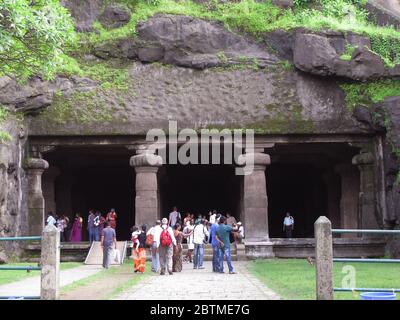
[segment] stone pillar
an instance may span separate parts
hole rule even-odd
[[[369,152],[354,156],[352,160],[353,164],[358,166],[360,173],[360,184],[359,203],[359,207],[360,227],[363,229],[378,229],[379,227],[377,219],[377,202],[375,186],[374,163],[375,163],[373,154]]]
[[[341,223],[340,228],[349,229],[355,229],[359,228],[359,217],[358,217],[360,181],[359,173],[357,169],[354,165],[348,164],[342,164],[335,166],[335,171],[340,175],[341,181],[341,187],[340,210],[340,219]],[[347,235],[343,234],[342,237],[352,237],[355,235]]]
[[[246,242],[260,242],[269,240],[268,217],[268,204],[266,184],[266,178],[265,174],[266,166],[270,164],[270,156],[263,153],[246,153],[244,156],[246,164],[251,163],[254,158],[254,168],[252,173],[244,176],[243,191],[243,210],[241,218],[244,222],[244,226],[246,231]]]
[[[333,267],[333,249],[332,242],[331,223],[327,217],[321,215],[314,224],[315,236],[315,252],[316,274],[316,296],[317,300],[333,300],[333,275],[332,271]]]
[[[54,226],[50,225],[44,229],[42,234],[41,249],[41,262],[40,264],[42,269],[41,272],[41,300],[55,300],[59,299],[59,294],[60,280],[59,276],[60,270],[60,238],[58,229]]]
[[[162,157],[149,153],[144,153],[131,157],[130,162],[131,166],[135,167],[136,177],[135,217],[135,225],[141,226],[139,225],[146,224],[149,228],[159,218],[158,187],[157,171],[162,164]]]
[[[42,175],[44,171],[49,167],[47,161],[37,158],[30,158],[27,164],[28,186],[28,229],[29,235],[36,236],[41,234],[44,226],[45,206],[44,199],[42,191]]]
[[[49,169],[44,172],[42,179],[42,184],[43,194],[45,201],[45,213],[51,212],[56,213],[57,213],[57,209],[55,195],[55,180],[60,173],[60,170],[56,167],[50,166]]]

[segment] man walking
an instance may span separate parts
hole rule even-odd
[[[103,250],[103,268],[104,268],[108,269],[112,258],[113,247],[117,250],[116,234],[114,229],[106,222],[105,225],[106,226],[103,230],[103,232],[101,238],[101,246]]]
[[[291,213],[287,212],[283,222],[283,231],[286,232],[286,238],[292,238],[292,232],[294,229],[294,218],[289,214]]]
[[[194,255],[194,269],[204,269],[203,264],[204,249],[204,245],[207,241],[207,237],[209,236],[209,233],[205,225],[207,221],[207,220],[203,221],[205,220],[198,219],[196,222],[196,226],[195,226],[193,231]]]
[[[95,215],[93,211],[94,210],[90,210],[89,212],[88,221],[88,225],[87,227],[89,235],[89,240],[91,244],[93,241],[97,241],[95,239],[95,228],[94,221],[96,216]]]
[[[161,228],[162,229],[160,233],[155,234],[155,240],[158,244],[160,264],[161,270],[160,275],[165,275],[166,268],[171,276],[172,274],[172,266],[173,246],[176,246],[176,240],[172,228],[168,224],[169,222],[167,218],[163,218]]]
[[[229,274],[235,274],[232,263],[231,259],[230,244],[230,234],[234,229],[229,225],[227,225],[227,221],[225,217],[221,216],[219,220],[219,225],[217,231],[216,237],[219,244],[219,251],[220,265],[219,272],[224,274],[224,256],[226,257],[227,265],[228,263]]]
[[[215,221],[211,226],[210,231],[210,235],[211,243],[213,251],[213,258],[212,260],[213,272],[219,272],[220,270],[220,260],[219,247],[219,243],[217,239],[216,240],[216,235],[218,227],[218,222],[220,218],[220,214],[216,215]]]
[[[161,221],[157,220],[155,224],[152,228],[150,228],[146,235],[148,239],[152,237],[151,253],[152,257],[151,271],[154,272],[159,272],[160,268],[159,251],[158,249],[159,245],[159,240],[162,229],[161,226]]]
[[[175,206],[174,205],[173,210],[169,215],[169,219],[168,223],[170,227],[174,227],[177,223],[181,223],[181,216],[180,212],[177,211],[177,207]]]

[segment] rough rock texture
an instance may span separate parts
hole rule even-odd
[[[294,0],[272,0],[272,3],[277,6],[283,8],[289,8],[294,6]]]
[[[45,81],[38,77],[30,79],[26,85],[20,85],[13,79],[7,76],[0,78],[0,104],[7,105],[22,111],[29,112],[36,111],[51,104],[56,93],[61,93],[68,96],[74,92],[83,92],[91,90],[96,87],[96,82],[86,78],[73,77],[69,78],[62,77],[58,77],[52,82]]]
[[[384,163],[385,161],[386,187],[386,197],[387,211],[388,215],[386,219],[388,224],[392,227],[400,227],[400,185],[397,174],[398,174],[400,168],[398,156],[393,153],[399,153],[400,149],[400,97],[392,97],[385,99],[381,106],[384,111],[385,119],[390,119],[385,121],[388,126],[387,130]]]
[[[397,154],[400,149],[400,97],[389,97],[383,102],[375,105],[369,108],[361,106],[356,107],[353,112],[353,117],[360,123],[361,127],[368,128],[372,131],[382,134],[384,138],[382,142],[382,148],[384,168],[385,186],[386,200],[385,198],[386,210],[386,214],[384,217],[384,223],[387,228],[393,228],[400,227],[400,184],[398,180],[398,173],[400,169],[400,164]]]
[[[400,75],[400,68],[386,69],[383,61],[380,56],[369,50],[370,43],[368,38],[352,34],[346,36],[340,33],[335,32],[325,33],[308,33],[300,30],[296,35],[294,47],[294,63],[297,68],[303,71],[313,74],[323,76],[336,76],[349,78],[353,80],[359,80],[363,81],[376,79],[384,77],[392,77]],[[347,44],[355,48],[350,61],[341,59],[341,55],[345,53]]]
[[[280,58],[286,60],[293,61],[293,53],[295,41],[295,31],[290,31],[280,30],[278,29],[266,34],[264,38],[264,42],[268,50],[275,54]]]
[[[394,26],[399,29],[400,27],[400,4],[398,0],[369,0],[366,5],[366,9],[369,14],[370,19],[374,21],[379,25],[384,26],[390,25]]]
[[[143,62],[154,62],[158,61],[169,64],[197,69],[202,69],[219,66],[224,66],[241,63],[256,63],[262,67],[274,64],[279,60],[273,55],[268,53],[266,49],[249,38],[234,34],[223,27],[220,23],[184,16],[158,14],[137,26],[138,38],[134,41],[126,39],[115,42],[102,44],[94,49],[94,54],[100,58],[116,57],[137,58]]]
[[[400,240],[391,240],[387,245],[386,250],[388,254],[389,254],[392,259],[400,259]]]
[[[104,9],[103,13],[99,16],[99,20],[102,25],[106,28],[111,29],[121,27],[128,23],[130,20],[131,14],[130,10],[126,7],[121,5],[115,4],[111,4]]]
[[[30,135],[84,134],[88,135],[101,134],[141,134],[152,128],[167,128],[169,120],[177,120],[179,127],[197,129],[211,127],[254,128],[260,133],[298,133],[369,132],[356,126],[357,121],[350,116],[344,101],[344,93],[334,82],[290,71],[241,69],[236,70],[210,69],[202,71],[185,68],[171,67],[163,67],[153,64],[134,63],[129,72],[129,89],[125,91],[98,91],[86,103],[91,106],[94,99],[97,103],[93,112],[100,110],[109,114],[110,120],[104,120],[103,116],[99,121],[104,121],[100,127],[96,121],[92,123],[83,122],[78,118],[63,119],[65,108],[59,114],[57,106],[50,106],[44,115],[31,118]],[[72,96],[68,99],[58,101],[59,105],[64,106],[68,103],[73,110],[70,115],[77,115],[85,102],[75,103]]]
[[[74,21],[76,30],[80,32],[89,32],[93,30],[93,24],[96,20],[100,14],[103,6],[103,0],[84,0],[86,1],[78,0],[61,0],[61,4],[69,10]]]
[[[27,213],[26,200],[27,180],[25,172],[22,167],[25,151],[25,145],[27,137],[24,126],[18,120],[10,119],[0,125],[0,129],[9,132],[14,140],[3,143],[0,143],[0,237],[13,236],[24,234],[26,226],[26,217]],[[18,244],[14,242],[2,242],[0,245],[0,259],[5,257],[14,258],[18,253]]]

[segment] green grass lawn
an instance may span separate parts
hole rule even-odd
[[[40,275],[40,271],[30,271],[30,272],[18,270],[17,271],[1,270],[0,271],[0,285],[6,284],[12,282],[24,279],[28,277],[34,276],[38,276]],[[64,270],[80,266],[82,265],[82,263],[74,262],[64,262],[66,263],[61,263],[61,270]],[[37,266],[37,263],[12,263],[10,264],[6,264],[1,266]]]
[[[127,258],[121,266],[114,266],[108,269],[101,270],[101,271],[93,275],[83,279],[74,282],[66,286],[61,289],[61,293],[66,293],[72,291],[76,291],[84,287],[91,291],[93,286],[97,287],[101,287],[102,282],[116,277],[125,275],[129,275],[128,280],[124,281],[119,284],[108,284],[107,286],[113,289],[104,295],[99,294],[99,299],[105,300],[106,299],[111,299],[117,296],[127,289],[136,284],[151,274],[151,265],[148,261],[146,264],[146,268],[144,274],[139,274],[135,275],[133,272],[132,260]]]
[[[270,288],[280,295],[283,299],[304,300],[315,300],[315,268],[308,263],[305,259],[272,259],[270,260],[260,260],[249,262],[248,269],[252,273]],[[354,267],[356,278],[356,287],[371,288],[400,288],[400,264],[348,263],[334,263],[334,287],[342,287],[342,281],[348,274],[343,267],[350,265]],[[340,300],[360,300],[359,293],[354,293],[348,292],[344,293],[335,292],[334,298]],[[400,299],[399,292],[396,299]]]

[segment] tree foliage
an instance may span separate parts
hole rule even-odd
[[[40,74],[47,78],[53,77],[59,65],[63,63],[63,50],[74,41],[75,35],[73,24],[69,13],[65,8],[61,6],[59,0],[0,0],[0,75],[11,74],[22,78],[26,78],[34,74]]]

